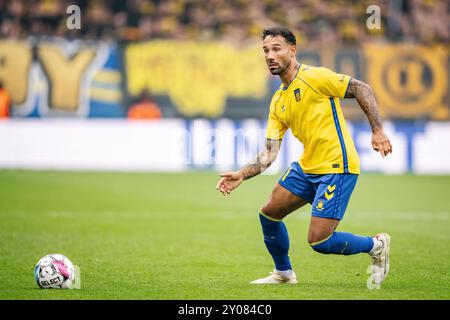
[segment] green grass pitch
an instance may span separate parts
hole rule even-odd
[[[279,176],[261,176],[245,182],[230,196],[224,197],[214,189],[218,178],[215,172],[195,172],[178,174],[11,171],[0,171],[0,299],[450,299],[450,285],[450,176],[391,176],[364,174],[360,177],[345,216],[338,230],[367,235],[388,231],[391,236],[391,274],[379,290],[368,290],[366,285],[369,257],[365,254],[350,256],[322,255],[313,251],[307,244],[310,205],[303,208],[285,218],[291,243],[290,256],[299,281],[299,285],[255,286],[248,282],[266,275],[274,267],[264,245],[258,218],[258,209],[264,204]],[[81,290],[39,290],[33,279],[33,268],[38,259],[49,253],[63,253],[81,268]]]

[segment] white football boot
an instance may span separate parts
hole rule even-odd
[[[375,284],[381,284],[386,278],[389,272],[390,263],[389,259],[390,247],[390,236],[386,233],[381,233],[374,236],[379,241],[383,244],[373,252],[369,253],[372,259],[372,265],[373,279]]]
[[[271,274],[267,277],[263,278],[252,281],[251,284],[279,284],[283,283],[292,284],[297,284],[297,279],[295,273],[292,271],[291,275],[288,277],[283,276],[278,270],[274,269],[274,271],[269,273]]]

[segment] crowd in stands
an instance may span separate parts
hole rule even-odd
[[[239,44],[249,40],[259,39],[262,29],[269,26],[285,26],[291,28],[304,44],[321,44],[334,45],[358,43],[368,39],[405,40],[425,43],[434,42],[448,43],[450,39],[449,15],[449,1],[444,0],[253,0],[64,0],[0,0],[0,37],[21,38],[31,36],[55,36],[74,38],[131,41],[156,39],[224,40]],[[73,4],[81,8],[81,30],[69,30],[66,25],[67,7]],[[366,12],[369,5],[375,5],[381,9],[381,29],[369,29],[366,25],[367,18],[371,15]]]

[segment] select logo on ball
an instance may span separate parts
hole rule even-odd
[[[55,288],[68,289],[80,289],[80,275],[79,268],[73,265],[71,261],[65,256],[61,254],[49,254],[40,259],[36,265],[34,271],[35,280],[39,287],[45,289]]]

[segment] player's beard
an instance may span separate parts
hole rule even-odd
[[[273,63],[274,68],[273,66],[272,69],[270,64],[268,64],[269,71],[270,71],[272,75],[276,75],[278,76],[282,73],[289,67],[289,63],[285,66],[277,62],[276,61],[274,65]]]

